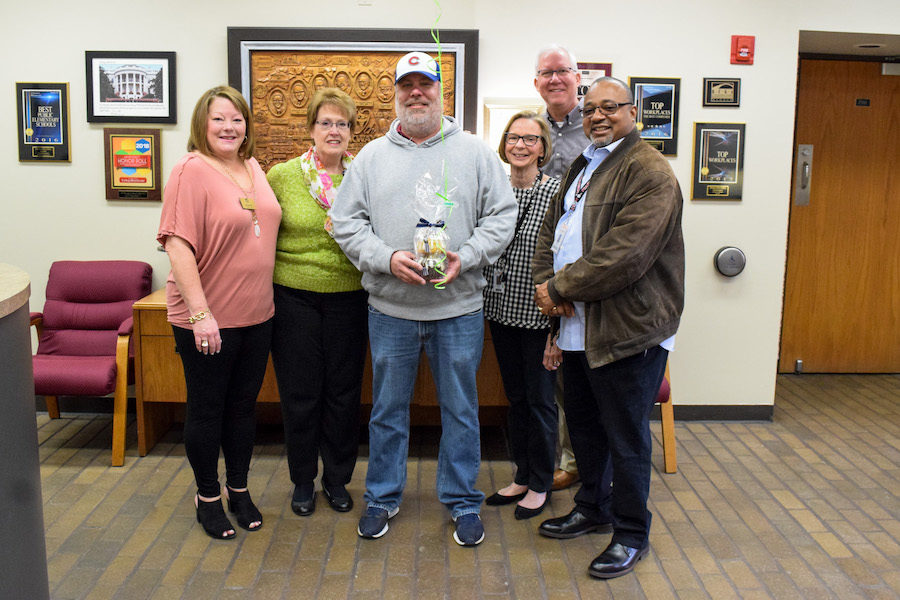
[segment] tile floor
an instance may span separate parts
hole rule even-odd
[[[459,548],[451,539],[452,527],[434,492],[436,457],[434,430],[417,430],[408,465],[409,482],[402,507],[385,538],[360,541],[355,531],[359,510],[342,515],[329,510],[321,497],[317,512],[310,518],[298,518],[288,508],[291,489],[279,432],[262,427],[251,470],[250,487],[266,519],[263,530],[250,534],[239,529],[235,541],[215,541],[205,536],[194,518],[192,477],[176,428],[145,458],[137,458],[134,424],[130,427],[125,468],[109,468],[110,416],[66,413],[57,421],[37,413],[50,589],[54,600],[76,599],[399,598],[651,598],[817,598],[900,598],[900,376],[779,376],[773,422],[677,422],[678,473],[663,475],[659,446],[655,447],[651,502],[654,515],[650,554],[631,575],[606,582],[586,575],[587,564],[608,543],[608,535],[592,535],[572,540],[550,540],[535,534],[539,520],[514,521],[512,507],[483,507],[487,540],[475,549]],[[489,494],[512,478],[501,429],[483,429],[485,459],[478,483]],[[569,512],[572,489],[553,495],[549,516]],[[367,463],[362,457],[350,488],[359,505]],[[658,423],[652,424],[658,444]]]

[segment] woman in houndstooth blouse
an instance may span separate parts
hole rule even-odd
[[[510,181],[519,205],[514,238],[499,259],[484,271],[486,280],[484,312],[489,325],[505,391],[509,404],[509,432],[512,455],[516,466],[514,481],[485,500],[487,505],[503,505],[517,502],[515,514],[516,519],[526,519],[540,514],[549,500],[555,456],[557,416],[554,400],[554,372],[546,370],[541,363],[550,326],[548,317],[542,315],[533,300],[534,287],[531,272],[531,262],[541,224],[550,202],[559,189],[559,181],[542,173],[541,168],[551,157],[550,131],[544,120],[535,112],[521,111],[511,118],[500,141],[499,152],[501,159],[510,165]]]

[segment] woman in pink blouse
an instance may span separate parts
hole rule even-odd
[[[237,90],[222,85],[204,92],[194,109],[187,154],[174,167],[165,188],[162,214],[157,239],[164,245],[172,266],[167,283],[168,320],[173,328],[176,346],[184,367],[187,393],[187,408],[184,430],[185,450],[195,476],[198,491],[195,500],[197,519],[207,534],[216,539],[233,538],[236,532],[223,509],[217,467],[221,448],[227,472],[224,493],[239,526],[253,532],[262,526],[262,518],[246,487],[255,431],[255,402],[264,377],[270,346],[274,310],[272,280],[276,239],[282,212],[261,168],[252,155],[255,146],[252,118],[247,102]]]

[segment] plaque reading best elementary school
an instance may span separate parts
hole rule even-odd
[[[40,162],[51,161],[70,161],[68,94],[68,83],[26,83],[18,82],[16,86],[17,97],[18,135],[19,160]]]

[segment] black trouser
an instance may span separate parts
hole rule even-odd
[[[194,472],[199,494],[206,497],[215,497],[221,493],[217,470],[220,447],[225,460],[227,485],[235,490],[246,487],[255,434],[255,403],[264,378],[271,343],[272,319],[250,327],[220,329],[222,348],[218,354],[204,354],[196,350],[193,331],[173,325],[176,348],[180,355],[185,373],[187,402],[184,432],[185,451]]]
[[[367,295],[365,291],[319,293],[295,289],[275,284],[275,326],[273,337],[272,353],[281,401],[291,481],[296,485],[312,484],[316,476],[319,454],[323,464],[322,485],[336,486],[344,485],[350,481],[357,460],[360,398],[367,339]]]
[[[503,325],[492,321],[488,321],[506,396],[510,404],[508,415],[508,427],[512,456],[517,468],[514,480],[516,484],[525,485],[537,492],[550,491],[554,469],[557,423],[557,413],[554,397],[554,372],[548,371],[542,365],[543,353],[548,333],[547,329],[535,330]]]
[[[565,410],[571,440],[583,486],[575,495],[576,504],[582,512],[603,523],[612,522],[614,527],[613,542],[640,549],[647,544],[652,516],[647,508],[651,471],[652,440],[649,428],[649,419],[664,373],[668,352],[659,345],[637,354],[597,368],[590,368],[584,352],[565,352],[563,361]]]

